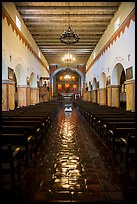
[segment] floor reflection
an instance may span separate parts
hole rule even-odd
[[[52,131],[48,135],[45,142],[42,146],[38,156],[32,164],[25,175],[24,174],[22,189],[22,200],[26,202],[33,201],[59,202],[72,201],[70,202],[76,201],[77,202],[81,201],[90,202],[118,202],[130,200],[134,197],[134,185],[128,182],[125,178],[121,178],[120,174],[111,167],[111,172],[107,157],[108,157],[108,154],[98,141],[86,122],[81,116],[76,109],[73,108],[72,112],[64,112],[64,109],[61,109],[52,127]]]
[[[62,172],[64,173],[60,175],[60,178],[55,179],[55,182],[60,184],[62,188],[67,189],[75,185],[78,185],[77,181],[81,175],[78,169],[77,170],[79,163],[79,158],[77,154],[77,148],[75,140],[76,140],[76,130],[75,132],[76,127],[74,123],[73,122],[72,115],[74,114],[71,112],[65,112],[61,127],[60,128],[60,132],[59,139],[60,137],[58,152],[57,151],[58,157],[56,161],[58,165],[59,164],[60,164],[60,168],[56,167],[56,172]]]

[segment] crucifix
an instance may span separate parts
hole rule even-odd
[[[10,63],[12,59],[12,58],[11,54],[9,57],[10,57]]]
[[[128,56],[128,61],[130,61],[130,53]]]

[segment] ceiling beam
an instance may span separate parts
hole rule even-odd
[[[52,27],[45,26],[41,27],[29,27],[27,28],[31,31],[38,31],[36,30],[41,31],[53,31],[51,30],[56,31],[54,30],[58,31],[62,30],[63,31],[69,28],[67,27],[69,26],[58,27],[54,26]],[[92,30],[96,31],[97,29],[97,31],[104,30],[106,29],[106,25],[105,27],[103,26],[88,26],[84,28],[83,26],[81,29],[81,26],[77,27],[75,26],[70,27],[73,29],[71,30],[80,31],[85,31],[89,30],[88,31]]]
[[[59,49],[63,47],[64,50],[64,47],[67,51],[68,47],[64,45],[56,46],[48,46],[44,45],[46,46],[39,46],[40,49],[44,48],[51,49]],[[82,46],[76,45],[73,46],[69,47],[69,49],[74,47],[75,49],[79,48],[77,49],[90,49],[95,46],[88,46],[80,45]]]
[[[34,34],[36,35],[33,34],[32,35],[35,40],[41,39],[44,40],[42,39],[52,39],[56,40],[54,39],[58,40],[60,36],[58,36],[55,34],[51,34],[50,33],[50,38],[49,37],[49,36],[46,35],[46,37],[43,33],[43,35]],[[79,40],[87,39],[90,40],[95,39],[99,40],[101,36],[102,35],[98,35],[94,34],[96,35],[92,34],[93,35],[86,34],[88,35],[84,34],[79,35],[83,37]]]
[[[38,43],[37,41],[37,45],[40,46],[44,45],[47,46],[57,46],[61,44],[61,42],[54,43],[52,42],[44,42]],[[91,43],[87,42],[88,43],[83,42],[79,42],[78,45],[81,46],[85,46],[83,45],[88,46],[89,45],[94,46],[97,44],[92,42]]]
[[[37,30],[35,31],[31,31],[31,34],[37,34],[44,35],[48,35],[52,34],[53,36],[53,34],[57,35],[61,35],[63,31],[58,32],[60,31],[58,29],[56,33],[56,30],[52,31],[53,32],[49,31],[41,31]],[[93,35],[100,34],[101,35],[105,32],[101,31],[94,31],[96,32],[92,31],[86,31],[88,30],[84,31],[81,31],[79,34],[79,35],[84,34],[82,35],[87,35],[87,34],[89,35],[92,34],[90,35],[95,34]]]
[[[25,24],[26,24],[28,28],[34,26],[40,28],[38,27],[44,26],[48,26],[49,28],[52,27],[64,27],[66,26],[62,26],[59,21],[49,21],[51,22],[47,21],[26,21]],[[91,21],[85,21],[87,22],[82,21],[81,22],[77,21],[78,22],[71,21],[71,25],[78,27],[79,26],[87,27],[87,23],[88,23],[88,26],[96,26],[94,25],[99,26],[106,27],[108,24],[107,20],[106,22],[98,21],[95,22]],[[67,24],[66,25],[69,23],[65,21],[63,22]]]
[[[53,22],[54,26],[56,22],[57,25],[57,22],[60,26],[60,23],[67,23],[68,21],[68,19],[63,20],[65,19],[63,18],[51,20],[53,19],[50,19],[44,18],[44,20],[43,18],[41,22],[41,19],[35,19],[27,20],[29,19],[24,19],[25,24],[27,25],[31,24],[29,25],[34,24],[38,24],[43,25],[41,24],[51,25]],[[79,19],[70,19],[70,23],[75,23],[76,25],[78,24],[82,25],[80,24],[85,24],[89,23],[87,24],[91,25],[93,24],[94,26],[96,22],[96,25],[100,24],[105,25],[109,23],[110,22],[110,18],[109,20],[104,18],[105,19],[99,19],[93,18],[95,19],[82,19],[80,22]]]
[[[47,38],[43,39],[35,39],[35,42],[40,43],[42,42],[43,43],[47,42],[45,43],[49,42],[50,43],[53,42],[51,43],[56,43],[60,40],[56,38],[57,39],[50,39],[52,38],[48,39],[50,38]],[[88,42],[89,43],[97,43],[98,41],[98,39],[88,39],[84,38],[86,39],[82,39],[81,38],[80,43]]]
[[[21,16],[24,20],[25,18],[29,19],[38,18],[36,19],[41,18],[46,18],[48,17],[53,18],[60,17],[65,18],[63,17],[68,17],[68,14],[53,14],[55,15],[51,14],[21,14]],[[84,13],[86,14],[69,14],[70,18],[72,17],[79,18],[84,18],[82,17],[86,18],[84,17],[89,18],[106,18],[110,19],[115,15],[111,14],[90,14]]]
[[[82,11],[86,10],[99,11],[111,11],[115,12],[118,8],[118,6],[80,6],[76,5],[78,6],[16,6],[19,12],[20,11],[38,11],[53,10],[57,11],[58,10],[64,11],[67,10],[78,10]]]
[[[56,47],[53,49],[41,48],[41,51],[49,53],[52,52],[50,53],[54,53],[57,52],[55,53],[61,52],[65,52],[68,50],[63,48],[56,49]],[[78,50],[70,48],[69,51],[74,52],[74,53],[77,52],[89,52],[93,49],[91,47],[86,49],[81,48],[77,49]]]

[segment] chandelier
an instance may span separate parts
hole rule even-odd
[[[62,61],[66,63],[72,63],[76,60],[75,59],[72,55],[73,54],[68,53],[67,54],[66,53],[64,57],[62,57]]]
[[[67,31],[63,31],[65,32],[60,36],[60,41],[65,44],[68,45],[69,45],[73,44],[78,43],[78,42],[80,38],[81,37],[77,34],[76,34],[74,30],[73,31],[69,25],[69,27]]]
[[[78,43],[78,42],[80,38],[80,36],[79,35],[75,33],[75,31],[71,29],[70,22],[70,13],[69,11],[68,14],[68,30],[64,31],[64,32],[60,37],[60,41],[65,44],[68,45],[72,45],[76,43]],[[70,12],[70,1],[69,3],[69,10]]]

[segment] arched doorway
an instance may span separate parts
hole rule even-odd
[[[97,102],[97,88],[99,84],[98,85],[97,81],[95,77],[93,78],[92,89],[92,94],[91,99],[92,97],[92,102],[95,103]]]
[[[26,106],[27,97],[26,96],[26,74],[24,70],[24,68],[21,63],[18,63],[15,67],[15,73],[16,79],[13,80],[16,80],[17,91],[17,95],[18,99],[17,98],[18,102],[18,107]]]
[[[18,106],[18,93],[17,84],[17,80],[15,72],[14,71],[14,75],[13,79],[15,83],[15,108],[19,107]]]
[[[81,95],[81,78],[79,74],[80,73],[78,73],[72,69],[64,69],[66,70],[61,70],[58,72],[56,74],[53,79],[53,95],[59,99],[67,97],[74,98]]]
[[[117,63],[114,68],[112,72],[111,79],[111,105],[113,106],[120,107],[121,103],[120,103],[123,98],[121,98],[121,93],[124,94],[120,91],[123,91],[123,87],[125,79],[125,74],[123,65],[121,63]],[[125,102],[124,105],[125,107]],[[123,103],[122,104],[123,106]]]
[[[39,103],[40,99],[40,92],[37,81],[37,76],[33,71],[30,76],[30,79],[28,76],[29,81],[28,86],[28,104],[31,103],[29,104],[33,105],[37,103]]]
[[[106,105],[107,103],[107,95],[106,84],[107,78],[106,80],[106,75],[103,71],[101,74],[101,76],[99,82],[99,104],[102,105]]]
[[[120,81],[120,108],[126,109],[126,95],[125,84],[126,78],[124,69],[123,69],[121,74]]]
[[[57,68],[59,69],[55,70],[53,74],[51,75],[50,80],[50,91],[51,97],[55,96],[56,95],[55,91],[54,87],[55,89],[54,82],[54,81],[56,77],[59,72],[62,73],[60,72],[65,72],[67,68]],[[80,92],[79,96],[83,96],[83,92],[84,88],[85,78],[81,71],[79,70],[74,69],[70,67],[69,66],[69,71],[71,71],[75,74],[79,74],[78,75],[80,79],[79,82]],[[74,88],[75,90],[75,87]]]

